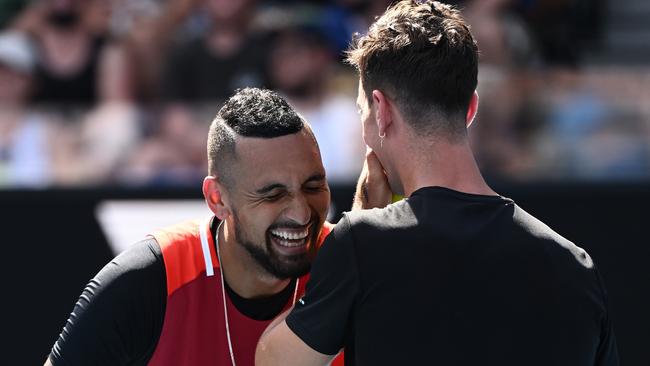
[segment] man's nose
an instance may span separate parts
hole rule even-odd
[[[310,208],[306,199],[303,195],[299,194],[293,196],[288,206],[285,211],[285,216],[292,221],[299,225],[306,225],[309,223],[311,216],[311,212]]]

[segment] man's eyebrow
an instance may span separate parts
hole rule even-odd
[[[288,188],[283,184],[279,183],[271,183],[255,191],[258,194],[265,194],[275,189],[284,189]],[[305,183],[316,182],[324,181],[326,178],[324,174],[318,173],[311,176],[305,180]]]
[[[282,184],[278,183],[271,183],[257,190],[256,191],[257,194],[265,194],[275,189],[280,188],[286,188],[286,186]]]
[[[312,182],[323,181],[326,179],[325,175],[320,173],[318,173],[309,177],[305,182],[306,183]]]

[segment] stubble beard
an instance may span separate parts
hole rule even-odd
[[[309,246],[306,252],[296,255],[288,256],[279,254],[274,249],[270,236],[271,227],[267,229],[263,245],[256,244],[248,238],[243,229],[237,214],[234,210],[232,213],[237,241],[237,244],[242,246],[260,267],[268,274],[278,279],[298,278],[310,272],[311,267],[311,263],[315,256],[317,248],[317,241],[321,226],[317,225],[318,220],[312,214],[313,222],[309,236]]]

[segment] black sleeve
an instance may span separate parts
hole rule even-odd
[[[286,319],[286,323],[294,333],[313,349],[321,353],[331,355],[337,354],[344,345],[346,333],[360,287],[357,262],[348,216],[344,215],[333,231],[326,239],[313,264],[309,282],[307,286],[305,296],[297,302],[295,307]]]
[[[108,263],[89,283],[83,291],[50,354],[52,365],[130,365],[145,364],[151,356],[158,341],[164,319],[166,300],[166,275],[160,247],[154,239],[148,239],[137,243]]]

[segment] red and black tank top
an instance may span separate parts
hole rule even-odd
[[[157,366],[170,365],[230,365],[231,361],[227,338],[223,306],[227,307],[229,325],[234,357],[237,365],[254,365],[255,350],[258,339],[272,320],[261,321],[250,318],[239,312],[227,295],[224,305],[221,289],[220,271],[213,238],[210,232],[210,219],[202,221],[188,221],[156,232],[152,235],[160,245],[164,261],[167,281],[167,303],[162,331],[157,345],[149,364]],[[303,296],[309,273],[299,279],[298,297]],[[319,238],[318,245],[322,244],[323,240],[334,226],[326,222]],[[290,307],[292,298],[290,298],[283,311]]]

